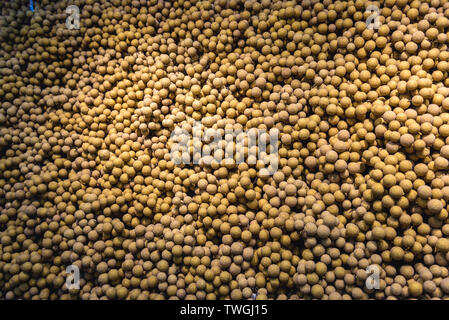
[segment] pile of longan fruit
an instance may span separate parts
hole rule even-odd
[[[449,299],[449,0],[318,1],[252,0],[39,0],[30,12],[27,0],[0,1],[0,299]],[[263,161],[176,162],[171,156],[174,129],[183,128],[192,134],[198,121],[202,126],[200,134],[233,130],[277,130],[278,169],[268,175]],[[80,29],[69,27],[66,8],[72,4],[79,8]],[[79,271],[79,285],[71,286],[68,266]],[[211,150],[207,141],[190,144],[187,149]],[[254,152],[246,143],[242,156]]]

